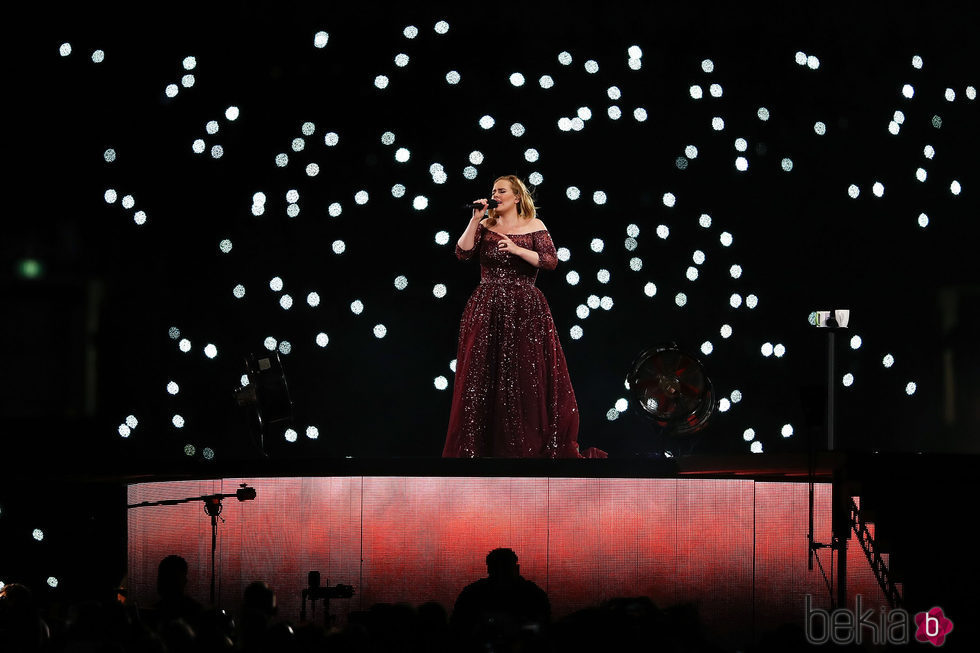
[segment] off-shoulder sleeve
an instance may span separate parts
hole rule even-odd
[[[462,249],[457,243],[455,250],[455,253],[458,259],[463,260],[468,260],[474,256],[474,254],[478,252],[483,235],[486,228],[482,223],[480,223],[474,236],[474,243],[473,248],[466,250]]]
[[[547,270],[554,270],[557,266],[557,253],[553,242],[547,230],[542,230],[533,233],[533,247],[539,256],[539,268]]]

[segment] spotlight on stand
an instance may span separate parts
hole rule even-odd
[[[681,350],[673,343],[649,348],[638,355],[633,363],[627,378],[634,405],[642,414],[654,422],[665,454],[690,453],[695,441],[694,435],[704,429],[716,406],[712,384],[700,362],[693,356]]]
[[[246,409],[252,443],[266,456],[265,439],[271,426],[278,423],[291,422],[293,418],[292,405],[283,366],[278,351],[259,355],[251,354],[245,359],[246,375],[248,383],[237,388],[234,393],[237,404]]]

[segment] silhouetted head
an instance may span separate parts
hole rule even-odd
[[[277,609],[277,599],[274,591],[265,581],[256,581],[249,584],[244,591],[243,604],[243,612],[262,615],[270,618],[276,615]]]
[[[488,574],[491,578],[516,578],[519,574],[519,569],[518,558],[516,554],[512,549],[506,548],[497,548],[488,553],[486,559]]]
[[[165,557],[159,564],[158,571],[157,592],[163,598],[179,597],[184,594],[188,578],[188,563],[182,556],[172,554]]]

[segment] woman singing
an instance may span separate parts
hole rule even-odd
[[[544,224],[539,220],[529,191],[518,177],[510,175],[496,179],[491,195],[497,206],[487,211],[488,199],[476,200],[483,208],[475,210],[456,247],[456,257],[466,260],[478,254],[481,268],[481,281],[467,302],[461,321],[453,399],[443,457],[526,457],[541,458],[580,457],[577,441],[579,413],[563,353],[548,304],[534,284],[539,268],[554,270],[557,264],[556,249]],[[604,456],[594,449],[590,456]]]

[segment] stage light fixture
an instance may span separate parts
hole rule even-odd
[[[314,36],[314,47],[321,49],[325,47],[329,40],[329,34],[325,31],[318,31]]]
[[[977,95],[976,88],[973,86],[967,86],[965,90],[965,94],[968,99],[972,101],[976,99]]]
[[[709,92],[712,97],[718,98],[722,97],[723,93],[723,89],[721,85],[716,83],[714,83],[709,86]]]
[[[726,231],[721,233],[719,237],[720,244],[725,247],[730,247],[733,243],[733,235]]]
[[[298,204],[289,204],[286,209],[286,215],[290,218],[294,218],[298,216],[300,212],[300,208]]]
[[[609,296],[603,296],[600,300],[600,308],[607,311],[611,310],[614,305],[614,300]]]
[[[387,327],[383,324],[376,324],[373,329],[373,333],[376,338],[380,339],[384,338],[387,334]]]
[[[245,294],[245,288],[243,284],[238,284],[233,288],[232,293],[235,298],[240,299],[244,298]]]
[[[895,360],[891,354],[887,354],[882,358],[882,363],[883,367],[887,368],[891,368],[894,364]]]
[[[189,353],[191,350],[191,342],[186,338],[180,340],[178,344],[179,350],[184,353]]]
[[[620,413],[615,407],[608,410],[606,414],[607,421],[614,421],[619,418]]]
[[[917,384],[914,382],[908,382],[905,388],[905,391],[908,396],[912,396],[917,390]]]
[[[639,122],[643,122],[647,120],[648,114],[645,108],[639,107],[634,110],[633,115],[635,119]]]
[[[403,32],[404,38],[412,39],[416,38],[419,32],[417,27],[413,25],[409,25],[404,28]]]
[[[825,123],[821,121],[817,121],[814,125],[814,130],[817,135],[825,135],[827,130]]]
[[[713,351],[713,344],[709,341],[704,341],[701,345],[700,349],[702,353],[706,355],[710,355]]]
[[[59,46],[59,53],[62,57],[66,57],[70,55],[72,51],[71,43],[65,42]]]
[[[272,351],[276,350],[278,345],[278,341],[274,338],[270,336],[264,339],[263,345],[267,350]]]
[[[531,162],[537,162],[540,156],[539,151],[533,148],[528,148],[524,153],[524,157],[526,161]]]
[[[923,168],[919,167],[915,173],[916,179],[920,182],[925,182],[927,178],[927,171]]]
[[[882,197],[884,193],[884,185],[880,182],[875,182],[872,187],[872,193],[877,197]]]
[[[675,304],[679,307],[684,307],[687,303],[688,299],[686,294],[682,292],[675,294]]]
[[[733,308],[739,308],[742,304],[742,299],[741,295],[737,293],[734,293],[730,296],[729,303]]]
[[[173,98],[177,96],[179,92],[179,87],[175,84],[168,84],[165,89],[165,95],[169,98]]]
[[[641,258],[637,257],[632,257],[629,262],[629,266],[632,271],[637,272],[642,270],[643,266],[643,262]]]
[[[434,27],[434,31],[438,34],[443,35],[448,33],[450,26],[448,22],[444,20],[440,20],[440,21],[436,23]]]
[[[854,383],[855,379],[854,375],[851,373],[846,373],[842,378],[842,382],[843,386],[847,387],[851,387]]]
[[[298,438],[298,432],[291,428],[287,428],[284,432],[284,439],[288,442],[293,443],[297,442]]]
[[[731,326],[727,324],[723,324],[720,329],[720,334],[722,338],[726,339],[732,336],[733,330]]]
[[[900,124],[895,121],[891,121],[888,126],[888,131],[893,135],[898,135],[900,132]]]
[[[570,260],[571,254],[569,249],[565,247],[559,247],[557,250],[557,257],[559,261],[566,262]]]
[[[428,206],[428,198],[422,195],[419,195],[413,198],[413,209],[417,211],[425,210]]]
[[[117,430],[119,434],[122,438],[128,438],[131,434],[131,428],[125,424],[120,424]]]
[[[599,309],[601,301],[598,296],[593,294],[588,297],[586,301],[587,305],[594,310]]]
[[[597,273],[596,277],[599,282],[605,284],[609,283],[611,276],[610,272],[606,269],[600,269]]]
[[[543,183],[543,175],[539,172],[533,172],[528,176],[528,180],[532,186],[538,186]]]
[[[574,270],[570,270],[566,275],[566,281],[568,284],[573,286],[578,284],[580,280],[580,276],[578,272]]]
[[[748,169],[748,160],[744,157],[737,157],[735,161],[735,167],[738,171],[743,172]]]
[[[184,417],[178,414],[174,414],[171,420],[174,427],[180,429],[184,427],[186,423]]]
[[[461,76],[459,72],[454,70],[452,70],[447,73],[445,78],[447,82],[452,85],[455,85],[459,83],[461,79]]]
[[[753,294],[749,294],[746,298],[745,302],[748,309],[754,309],[758,304],[758,297]]]
[[[748,428],[743,431],[743,440],[749,442],[755,439],[755,432],[753,428]]]
[[[292,307],[293,303],[293,299],[290,294],[285,294],[280,297],[279,304],[284,310],[288,310]]]
[[[436,389],[442,391],[448,389],[448,379],[444,376],[440,375],[440,376],[435,377],[433,384]]]
[[[284,340],[279,343],[278,350],[282,355],[287,355],[291,352],[292,346],[289,341]]]
[[[388,86],[389,82],[389,78],[384,75],[377,75],[374,80],[374,86],[379,89],[384,89]]]
[[[319,165],[315,163],[311,163],[306,166],[305,171],[308,177],[314,177],[318,175],[320,171]]]
[[[580,304],[576,309],[576,316],[582,320],[587,319],[590,313],[590,309],[584,304]]]
[[[206,149],[206,142],[202,139],[196,139],[192,144],[192,151],[197,154],[202,154]]]
[[[225,112],[225,116],[228,121],[233,121],[237,120],[240,116],[240,109],[236,106],[229,106]]]
[[[554,86],[554,82],[553,78],[549,75],[542,75],[539,79],[539,84],[542,89],[549,89]]]
[[[853,199],[859,198],[860,193],[860,189],[856,184],[851,184],[847,190],[848,195]]]
[[[432,293],[435,297],[440,299],[445,297],[447,293],[447,287],[443,284],[439,283],[434,285]]]
[[[781,162],[781,168],[786,172],[791,172],[794,166],[793,161],[789,158],[783,158]]]
[[[649,281],[644,287],[644,294],[649,297],[654,297],[657,292],[657,288],[655,284]]]
[[[712,118],[711,124],[713,130],[718,131],[724,130],[725,126],[724,119],[718,116]]]
[[[640,70],[642,66],[642,58],[629,58],[627,63],[629,68],[633,70]]]
[[[688,280],[694,281],[698,279],[699,273],[697,268],[693,266],[689,266],[686,271],[685,275]]]
[[[365,190],[359,190],[354,197],[355,201],[358,205],[362,205],[366,204],[369,200],[369,193]]]
[[[576,340],[581,339],[584,333],[582,328],[578,325],[573,325],[570,330],[570,335],[571,339]]]
[[[214,359],[218,353],[217,347],[213,344],[207,344],[203,350],[206,357],[210,359]]]
[[[571,64],[573,59],[571,54],[566,51],[562,51],[558,56],[558,62],[562,65],[566,66]]]
[[[954,195],[959,195],[962,189],[960,184],[957,180],[953,180],[950,185],[950,192]]]
[[[751,453],[759,454],[763,453],[763,446],[761,441],[756,440],[751,443],[750,448]]]
[[[335,132],[327,132],[324,137],[324,142],[326,146],[331,147],[336,146],[339,142],[339,135]]]
[[[196,453],[196,447],[192,444],[186,444],[183,449],[184,455],[193,457]]]
[[[289,159],[288,155],[284,153],[279,153],[275,158],[275,163],[277,167],[285,167],[288,165]],[[203,152],[203,141],[201,141],[202,149]]]
[[[399,53],[399,54],[395,56],[394,61],[395,65],[399,67],[405,67],[409,63],[410,59],[409,55],[403,53]]]
[[[511,84],[515,87],[522,87],[525,83],[525,79],[524,75],[518,72],[514,72],[509,76],[509,80]]]
[[[579,199],[580,195],[580,189],[574,186],[569,186],[566,190],[566,194],[567,198],[571,200],[575,200]]]
[[[905,84],[902,89],[902,95],[907,99],[913,99],[915,92],[914,87],[910,84]]]
[[[319,347],[323,348],[327,346],[329,342],[329,335],[323,332],[319,332],[314,340]]]
[[[353,314],[358,315],[362,313],[364,309],[364,303],[360,300],[354,300],[350,305],[350,309]]]
[[[768,121],[770,117],[770,111],[765,107],[760,107],[757,112],[757,116],[760,120],[764,121]]]
[[[814,55],[807,56],[806,64],[810,69],[814,70],[818,69],[820,65],[820,60]]]

